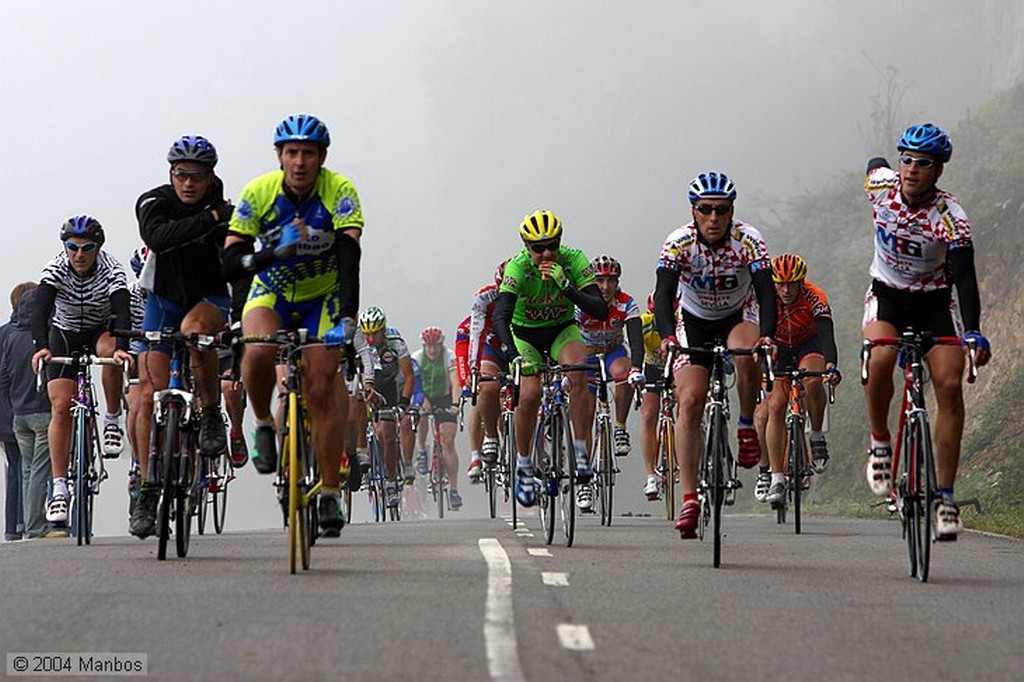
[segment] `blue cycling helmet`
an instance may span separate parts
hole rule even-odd
[[[701,198],[724,198],[734,202],[736,195],[736,189],[729,177],[723,173],[712,171],[700,174],[690,182],[688,194],[691,204],[696,204]]]
[[[919,125],[913,125],[907,128],[899,139],[897,147],[899,151],[913,151],[928,154],[943,163],[950,161],[952,150],[952,145],[949,136],[933,124],[928,123]]]
[[[148,247],[144,246],[141,246],[134,251],[130,260],[130,266],[136,277],[137,278],[141,276],[141,273],[148,255]]]
[[[73,237],[88,238],[100,245],[104,244],[105,238],[104,231],[100,223],[93,217],[86,215],[78,215],[70,218],[61,226],[60,237],[61,241],[65,241]]]
[[[274,145],[279,146],[287,142],[312,142],[320,145],[325,148],[330,146],[330,136],[326,125],[316,117],[311,115],[300,114],[290,116],[279,123],[274,133]]]
[[[172,164],[180,162],[197,162],[208,166],[212,168],[216,166],[218,158],[214,145],[205,138],[201,136],[188,135],[180,138],[171,145],[167,155],[168,162]]]

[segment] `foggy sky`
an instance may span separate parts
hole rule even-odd
[[[352,179],[364,206],[362,305],[379,304],[415,348],[419,329],[435,323],[450,331],[466,315],[474,289],[490,280],[495,264],[518,249],[517,228],[523,214],[549,207],[566,222],[565,242],[594,255],[608,252],[624,262],[623,288],[642,300],[651,288],[658,249],[669,231],[686,220],[685,184],[700,170],[728,172],[737,183],[739,219],[758,201],[776,201],[819,186],[840,171],[862,167],[866,156],[893,151],[865,148],[871,97],[881,85],[877,69],[894,65],[907,89],[907,124],[928,120],[949,128],[990,93],[1008,44],[992,38],[992,11],[1021,3],[942,0],[645,2],[428,0],[339,2],[73,2],[8,0],[0,5],[0,137],[4,233],[2,315],[8,312],[6,293],[15,282],[33,278],[59,249],[58,228],[69,215],[89,212],[107,227],[107,249],[125,263],[139,241],[133,209],[138,194],[167,181],[165,153],[180,134],[204,134],[218,147],[227,196],[236,197],[246,181],[275,167],[271,132],[288,113],[313,113],[327,122],[333,139],[326,165]],[[763,226],[770,250],[776,226]]]

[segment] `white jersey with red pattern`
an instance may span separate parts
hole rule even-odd
[[[712,320],[722,319],[742,309],[753,298],[752,273],[771,266],[764,240],[758,229],[751,225],[740,221],[734,221],[728,237],[723,245],[713,248],[700,238],[696,225],[692,222],[671,232],[664,243],[657,266],[678,273],[680,278],[680,308],[701,319]]]
[[[608,319],[602,320],[590,316],[576,308],[576,319],[582,339],[588,350],[588,354],[604,353],[614,349],[623,343],[624,337],[625,321],[631,319],[639,319],[641,313],[633,297],[620,290],[608,305]]]
[[[873,206],[875,241],[874,255],[870,270],[871,277],[895,289],[919,292],[949,288],[951,284],[946,268],[947,251],[972,245],[971,230],[966,213],[954,196],[940,189],[932,199],[919,207],[910,207],[903,199],[898,173],[890,168],[881,167],[873,170],[866,176],[865,191]]]
[[[494,304],[499,292],[499,287],[495,284],[488,284],[478,290],[475,295],[471,309],[469,339],[469,351],[468,360],[470,368],[479,368],[482,345],[486,343],[496,347],[500,345],[493,332],[493,320]]]
[[[469,382],[470,371],[469,358],[469,340],[471,324],[471,317],[467,316],[458,326],[456,330],[454,349],[458,379],[461,388],[466,388]]]

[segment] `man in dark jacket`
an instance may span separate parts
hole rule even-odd
[[[23,501],[25,524],[24,533],[27,538],[43,537],[47,530],[46,513],[48,483],[51,477],[51,465],[48,435],[51,407],[47,394],[36,390],[36,376],[32,370],[31,359],[35,351],[31,326],[36,291],[33,283],[26,283],[32,286],[21,295],[15,312],[16,323],[0,346],[0,396],[11,403],[13,415],[13,428],[21,454],[21,497]]]
[[[0,443],[5,453],[7,467],[6,472],[5,517],[5,541],[15,541],[21,539],[24,529],[21,470],[21,455],[13,430],[13,416],[10,399],[6,394],[0,394]],[[0,347],[16,325],[16,313],[19,301],[24,292],[34,287],[36,283],[23,283],[15,286],[10,295],[12,313],[10,321],[0,327]]]
[[[223,197],[223,184],[213,171],[219,158],[213,145],[201,136],[184,136],[173,143],[167,155],[170,164],[169,183],[146,192],[137,200],[136,211],[141,238],[150,249],[142,277],[142,285],[149,290],[143,325],[143,330],[179,329],[185,333],[215,334],[221,331],[228,317],[229,299],[227,286],[223,278],[220,251],[233,208]],[[192,349],[191,365],[202,410],[199,444],[204,455],[214,458],[226,450],[227,438],[219,406],[217,351]],[[154,345],[139,357],[139,407],[134,424],[139,443],[148,444],[150,440],[153,392],[168,387],[170,371],[170,346]],[[149,478],[149,448],[140,447],[141,496],[130,521],[130,532],[142,539],[154,533],[158,490],[145,484]]]

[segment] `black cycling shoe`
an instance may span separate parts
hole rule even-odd
[[[227,434],[220,409],[218,405],[212,405],[202,407],[199,440],[200,450],[205,457],[216,457],[225,452],[228,446]]]
[[[337,537],[345,524],[345,519],[341,507],[339,495],[329,494],[321,494],[319,497],[318,507],[319,525],[324,537]]]
[[[160,493],[158,489],[148,489],[144,488],[138,491],[138,498],[133,509],[129,524],[129,532],[140,539],[144,539],[156,533],[156,526],[157,508],[159,503]]]
[[[257,471],[262,474],[272,474],[276,472],[278,458],[276,445],[277,435],[273,425],[258,425],[255,432],[254,445],[253,463]]]

